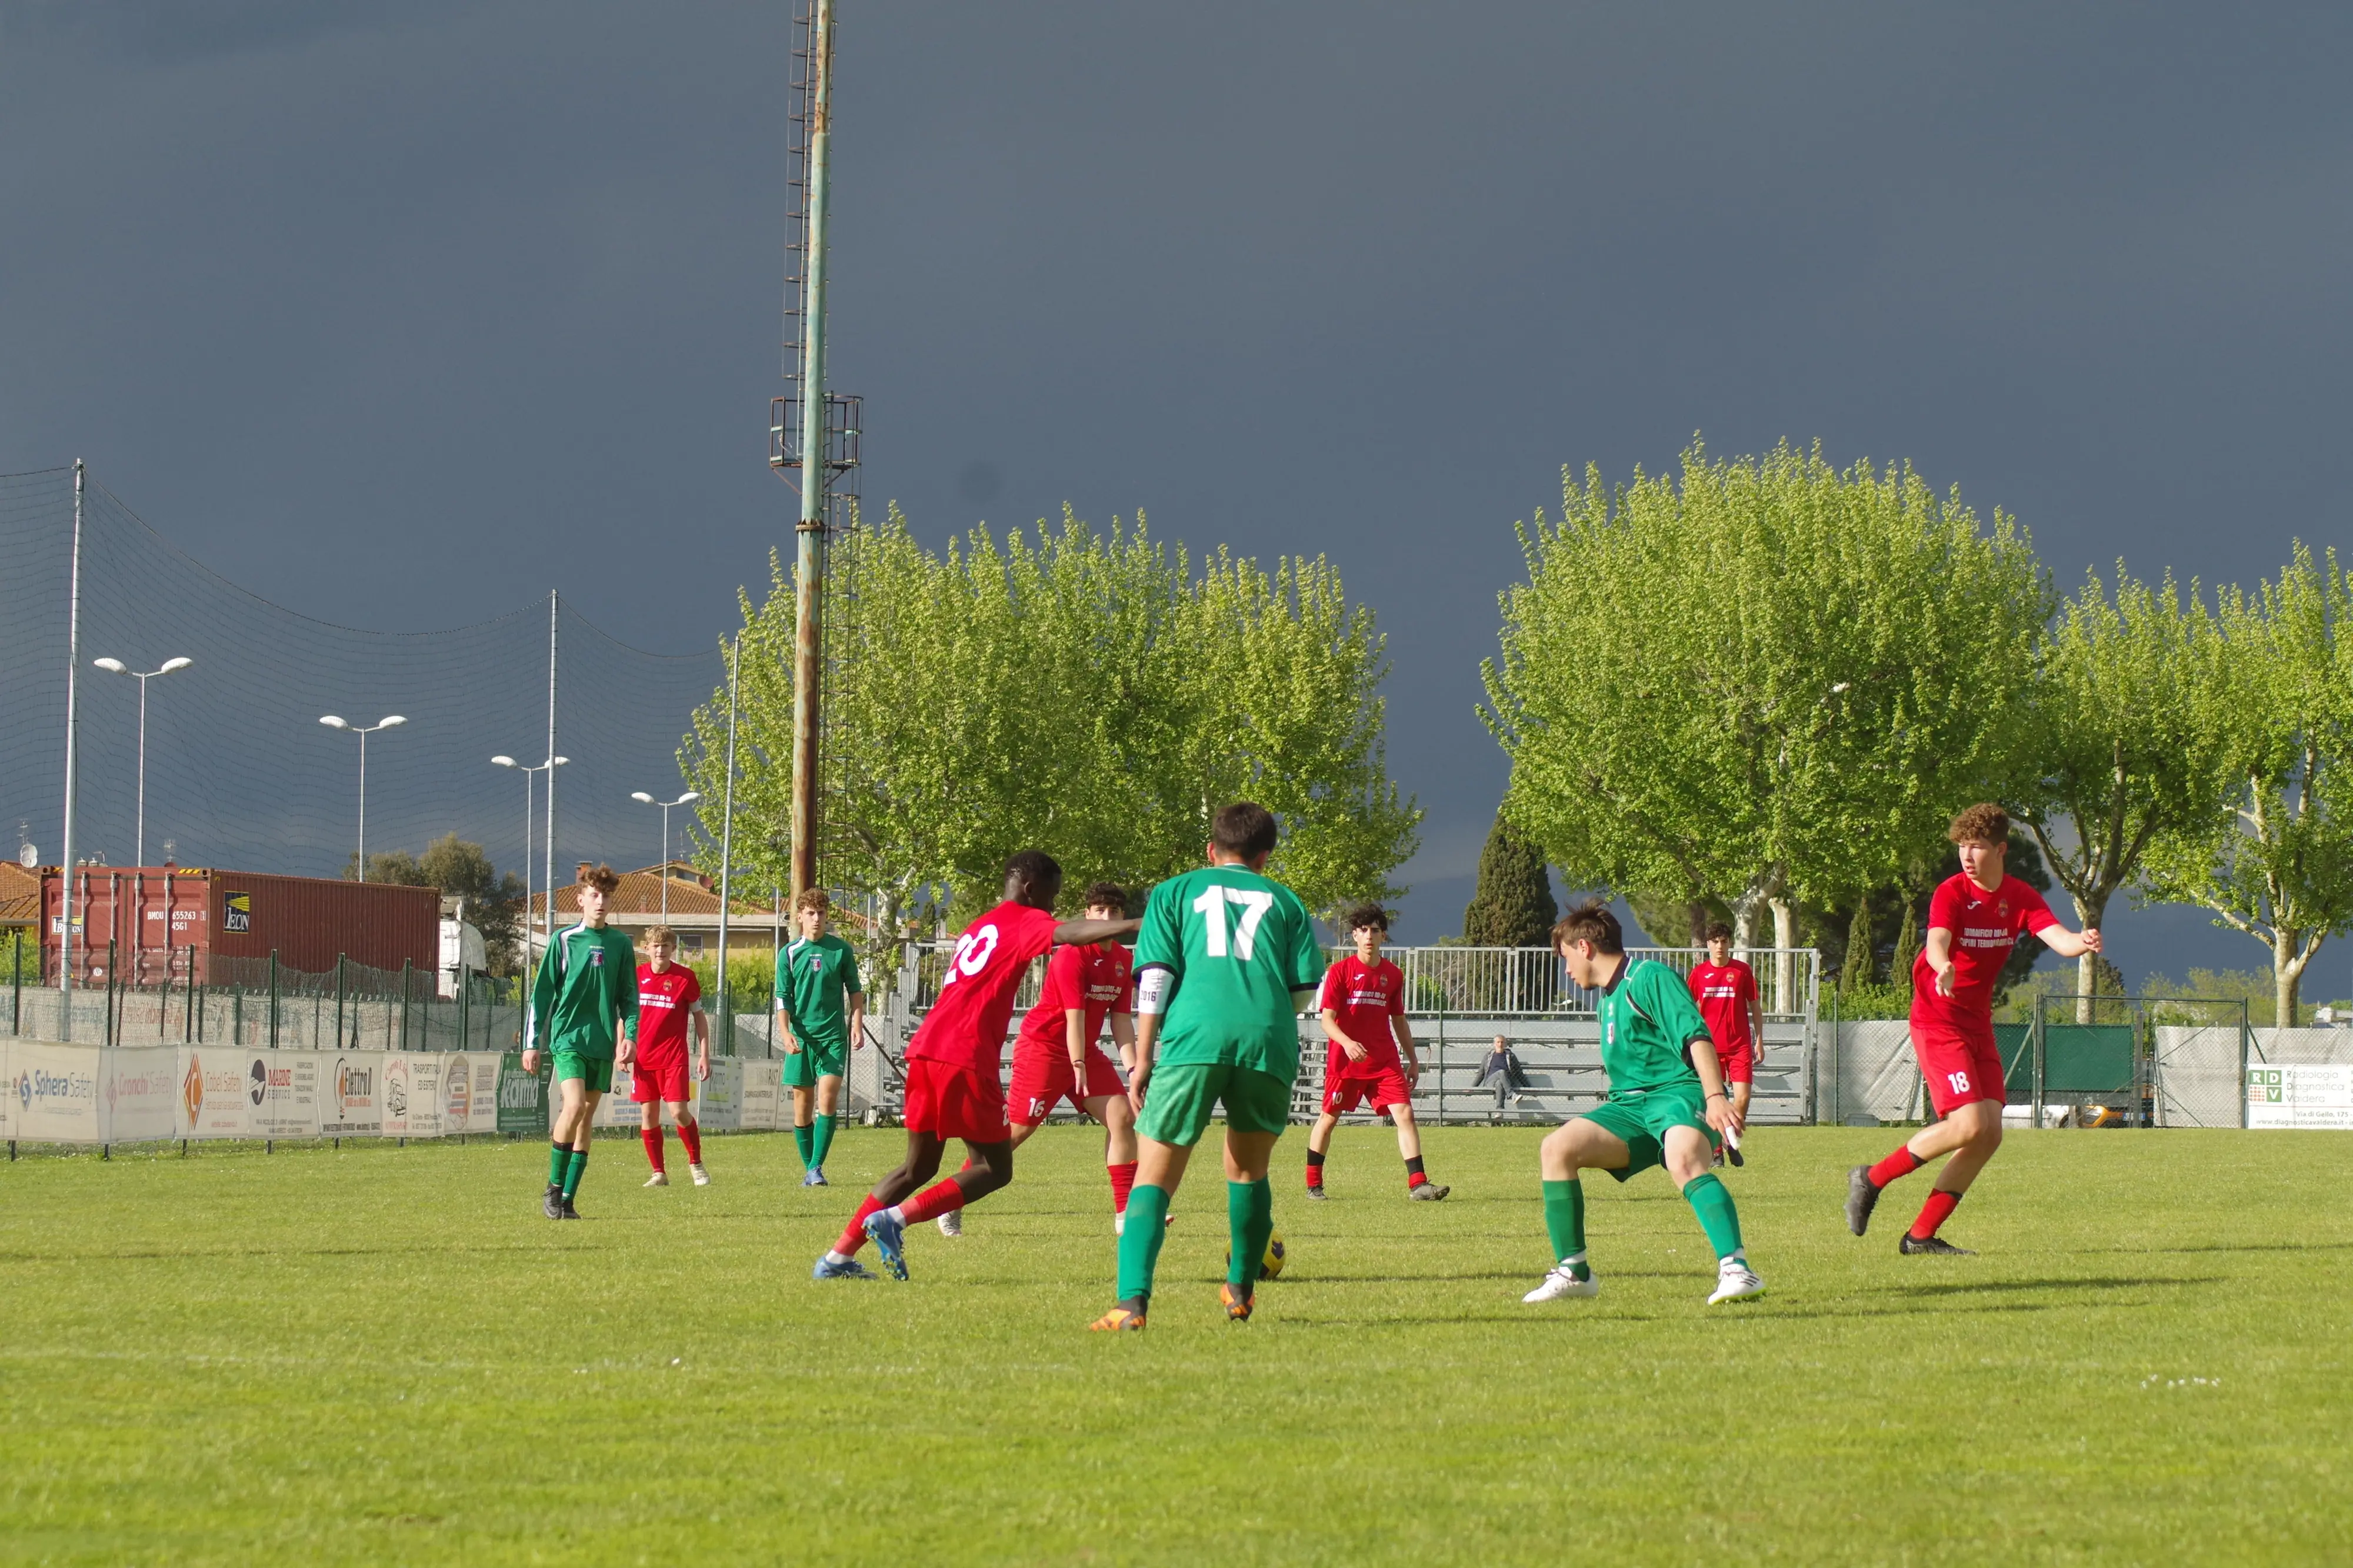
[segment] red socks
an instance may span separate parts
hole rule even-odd
[[[1896,1180],[1919,1169],[1926,1162],[1914,1155],[1907,1146],[1901,1146],[1869,1168],[1867,1179],[1874,1188],[1883,1189]]]
[[[831,1249],[844,1257],[854,1257],[867,1239],[863,1227],[865,1218],[887,1207],[870,1192],[863,1200],[846,1228]]]
[[[1909,1232],[1911,1238],[1916,1241],[1925,1241],[1934,1237],[1941,1226],[1951,1215],[1964,1194],[1939,1189],[1933,1189]]]
[[[1137,1174],[1138,1162],[1132,1162],[1107,1165],[1107,1173],[1113,1198],[1114,1213],[1124,1215],[1128,1205],[1130,1195]]]
[[[902,1219],[913,1226],[965,1205],[963,1192],[957,1181],[951,1177],[937,1182],[898,1205]]]
[[[1313,1190],[1323,1187],[1324,1153],[1310,1148],[1306,1155],[1305,1176],[1306,1185]]]
[[[678,1135],[688,1154],[691,1163],[698,1164],[702,1163],[699,1125],[692,1121],[681,1121],[677,1128]]]
[[[651,1128],[641,1127],[641,1141],[652,1171],[657,1173],[664,1173],[665,1167],[663,1131],[658,1124]]]

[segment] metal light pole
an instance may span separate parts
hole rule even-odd
[[[64,1037],[72,1039],[71,1003],[67,997],[73,988],[74,933],[74,899],[78,873],[75,862],[76,769],[78,748],[78,677],[81,550],[84,516],[85,463],[77,458],[73,469],[73,512],[69,586],[67,725],[61,858],[62,887],[59,912],[61,947],[59,978]]]
[[[353,726],[340,717],[332,714],[323,716],[318,721],[323,726],[357,734],[360,739],[358,847],[355,880],[365,881],[364,842],[365,778],[366,737],[371,733],[406,724],[405,716],[396,715],[387,716],[373,726],[362,727]]]
[[[168,659],[155,671],[139,672],[129,669],[121,661],[110,657],[94,659],[93,667],[137,679],[139,684],[136,846],[133,865],[146,865],[143,850],[144,815],[144,764],[147,705],[147,681],[188,667],[194,662],[185,656]]]
[[[532,841],[533,813],[533,784],[532,774],[549,771],[553,785],[552,769],[568,763],[569,758],[554,755],[540,764],[525,766],[508,755],[493,755],[491,760],[495,765],[522,772],[526,781],[525,831],[523,842],[523,862],[525,873],[524,958],[526,970],[530,962],[529,951]],[[547,931],[552,938],[553,903],[553,881],[547,888]]]
[[[699,801],[702,797],[699,792],[689,790],[673,802],[659,802],[646,792],[634,792],[630,798],[641,803],[659,806],[662,812],[662,850],[661,871],[662,893],[661,921],[666,926],[669,916],[669,836],[668,824],[669,813],[673,807]]]
[[[833,47],[833,0],[814,0],[808,45],[809,101],[807,237],[800,396],[801,485],[797,541],[791,838],[791,887],[796,897],[816,881],[819,765],[822,592],[826,551],[828,410],[825,384],[826,250],[829,183],[830,69]]]

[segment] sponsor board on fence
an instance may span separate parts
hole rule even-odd
[[[26,1141],[96,1142],[100,1140],[100,1053],[87,1048],[16,1042],[7,1056],[7,1090],[10,1102],[8,1137]]]
[[[322,1124],[321,1088],[323,1075],[332,1068],[333,1054],[310,1051],[253,1052],[248,1069],[249,1097],[252,1101],[249,1135],[271,1139],[309,1139],[320,1136]]]
[[[710,1060],[710,1077],[699,1083],[697,1120],[704,1129],[729,1132],[741,1128],[743,1070],[745,1064],[742,1058],[719,1058]]]
[[[375,1136],[381,1131],[385,1054],[377,1052],[346,1051],[319,1054],[322,1061],[332,1061],[323,1075],[320,1091],[321,1134],[326,1136]]]
[[[739,1089],[738,1128],[748,1131],[774,1131],[789,1121],[787,1116],[780,1122],[781,1080],[781,1061],[777,1058],[732,1058],[742,1065]]]
[[[406,1136],[415,1139],[436,1138],[443,1136],[443,1115],[441,1099],[445,1063],[455,1058],[438,1054],[407,1053],[408,1121]]]
[[[173,1135],[179,1084],[178,1050],[168,1046],[109,1049],[100,1053],[103,1108],[103,1138],[110,1142],[134,1142],[166,1139]]]
[[[509,1052],[499,1055],[494,1131],[508,1133],[546,1133],[549,1124],[546,1108],[547,1078],[551,1069],[543,1058],[539,1073],[527,1073],[522,1069],[521,1052]]]
[[[2284,1064],[2277,1066],[2250,1066],[2247,1075],[2247,1127],[2262,1129],[2353,1129],[2353,1065]]]
[[[386,1137],[405,1137],[408,1135],[410,1117],[409,1058],[406,1053],[378,1053],[381,1115],[380,1134]]]
[[[497,1128],[497,1092],[501,1058],[495,1053],[470,1052],[448,1056],[445,1061],[441,1098],[443,1135],[495,1131]]]
[[[185,1139],[238,1138],[249,1136],[257,1098],[249,1076],[257,1053],[221,1047],[181,1047],[176,1055],[180,1084],[174,1135]]]

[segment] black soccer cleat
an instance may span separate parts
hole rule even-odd
[[[1745,1168],[1745,1158],[1737,1146],[1727,1143],[1721,1152],[1731,1165],[1736,1168]]]
[[[1445,1200],[1451,1191],[1451,1186],[1425,1183],[1410,1189],[1409,1197],[1415,1201],[1434,1202]]]
[[[1310,1184],[1306,1189],[1306,1197],[1312,1201],[1328,1201],[1328,1194],[1321,1184]]]
[[[1907,1231],[1899,1240],[1899,1254],[1904,1255],[1929,1255],[1960,1257],[1977,1256],[1973,1250],[1961,1248],[1934,1236],[1925,1239],[1915,1238]]]
[[[561,1190],[558,1185],[551,1184],[544,1192],[543,1211],[546,1218],[553,1220],[561,1220],[564,1216]]]
[[[567,1220],[578,1220],[582,1218],[571,1198],[561,1198],[561,1218]]]
[[[1857,1165],[1850,1170],[1850,1189],[1845,1206],[1845,1215],[1851,1232],[1857,1237],[1864,1236],[1881,1191],[1870,1182],[1868,1165]]]

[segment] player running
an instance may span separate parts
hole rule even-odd
[[[1568,913],[1552,929],[1552,942],[1574,984],[1596,990],[1602,1062],[1610,1088],[1606,1100],[1546,1136],[1540,1152],[1545,1218],[1556,1265],[1523,1300],[1533,1303],[1598,1295],[1598,1284],[1587,1258],[1581,1170],[1602,1169],[1621,1183],[1651,1165],[1662,1165],[1692,1206],[1718,1259],[1718,1278],[1709,1305],[1760,1296],[1765,1284],[1747,1264],[1733,1195],[1709,1167],[1709,1156],[1721,1133],[1739,1131],[1740,1119],[1726,1098],[1708,1029],[1680,975],[1662,963],[1631,960],[1624,953],[1620,924],[1604,904],[1591,900]]]
[[[1294,892],[1261,874],[1279,835],[1275,817],[1265,807],[1245,801],[1219,810],[1207,850],[1208,865],[1161,883],[1150,896],[1136,950],[1138,1031],[1129,1100],[1138,1113],[1139,1168],[1118,1250],[1117,1305],[1090,1326],[1098,1331],[1144,1329],[1170,1200],[1184,1174],[1192,1150],[1222,1100],[1230,1244],[1229,1274],[1219,1293],[1229,1321],[1247,1321],[1272,1226],[1268,1169],[1273,1148],[1288,1121],[1299,1056],[1297,1015],[1314,993],[1324,967],[1309,914]]]
[[[672,962],[678,941],[669,926],[656,925],[646,936],[649,962],[637,967],[638,1017],[633,1035],[631,1100],[642,1107],[641,1139],[652,1173],[646,1187],[668,1186],[661,1115],[666,1107],[689,1157],[691,1179],[697,1187],[710,1184],[702,1161],[699,1128],[689,1097],[688,1019],[691,1017],[696,1042],[691,1078],[699,1082],[709,1079],[709,1023],[701,1008],[699,982],[693,972]]]
[[[1939,1119],[1875,1164],[1852,1168],[1845,1215],[1854,1236],[1863,1236],[1882,1189],[1936,1157],[1950,1153],[1916,1219],[1899,1242],[1899,1253],[1970,1256],[1936,1234],[2001,1142],[2004,1077],[1991,1023],[1992,988],[2021,931],[2031,931],[2063,958],[2102,951],[2101,934],[2095,927],[2076,934],[2061,924],[2033,887],[2005,873],[2010,821],[2000,805],[1978,803],[1954,817],[1947,837],[1957,845],[1962,870],[1938,886],[1930,900],[1926,942],[1912,967],[1911,1042]]]
[[[1321,1113],[1309,1132],[1305,1175],[1308,1198],[1324,1200],[1324,1165],[1338,1119],[1362,1102],[1391,1115],[1407,1173],[1409,1197],[1424,1201],[1442,1201],[1451,1189],[1428,1182],[1410,1098],[1422,1072],[1406,1014],[1403,978],[1397,965],[1380,955],[1388,937],[1388,915],[1379,905],[1367,903],[1352,910],[1345,918],[1356,951],[1331,965],[1324,976],[1319,1005],[1323,1026],[1329,1041]]]
[[[1727,923],[1716,920],[1704,930],[1707,961],[1694,965],[1688,977],[1690,992],[1708,1026],[1734,1112],[1744,1127],[1750,1105],[1755,1066],[1763,1041],[1763,1023],[1757,979],[1749,964],[1731,956],[1732,930]],[[1746,1163],[1737,1146],[1729,1144],[1716,1152],[1715,1163]]]
[[[539,1051],[549,1049],[561,1101],[552,1125],[551,1163],[543,1212],[551,1219],[579,1219],[574,1201],[587,1163],[596,1106],[611,1087],[616,1063],[617,1018],[625,1026],[620,1037],[624,1066],[629,1050],[626,1030],[636,1025],[638,1002],[633,946],[626,936],[606,926],[607,908],[619,878],[607,864],[579,868],[576,894],[582,921],[554,935],[543,956],[533,989],[522,1064],[525,1073],[536,1073]]]
[[[775,992],[778,1037],[785,1052],[780,1081],[792,1090],[795,1142],[805,1169],[803,1186],[828,1185],[823,1168],[838,1125],[838,1105],[849,1051],[862,1047],[865,996],[853,950],[829,929],[830,900],[826,890],[810,887],[796,897],[794,913],[800,936],[777,956]]]
[[[1119,1071],[1096,1045],[1106,1023],[1124,1062],[1131,1062],[1134,1045],[1132,959],[1128,948],[1113,941],[1084,946],[1063,946],[1050,955],[1038,1004],[1024,1016],[1015,1046],[1008,1100],[1011,1143],[1020,1147],[1065,1099],[1105,1129],[1107,1173],[1113,1197],[1115,1232],[1122,1228],[1136,1171],[1134,1120]],[[1087,919],[1110,922],[1125,917],[1126,891],[1116,884],[1097,881],[1084,894]],[[960,1208],[937,1216],[943,1236],[962,1235]]]
[[[1006,862],[1004,900],[966,928],[950,958],[936,1001],[907,1047],[904,1124],[908,1134],[906,1160],[871,1189],[832,1248],[817,1260],[813,1279],[874,1278],[854,1257],[865,1241],[872,1238],[892,1275],[907,1279],[903,1241],[906,1226],[968,1205],[1010,1183],[1014,1144],[1007,1120],[999,1061],[1016,996],[1030,963],[1057,943],[1085,944],[1132,934],[1139,922],[1128,919],[1057,921],[1050,911],[1060,889],[1061,868],[1049,855],[1035,849],[1018,852]],[[953,1138],[964,1141],[975,1162],[957,1174],[916,1192],[937,1173],[944,1144]]]

